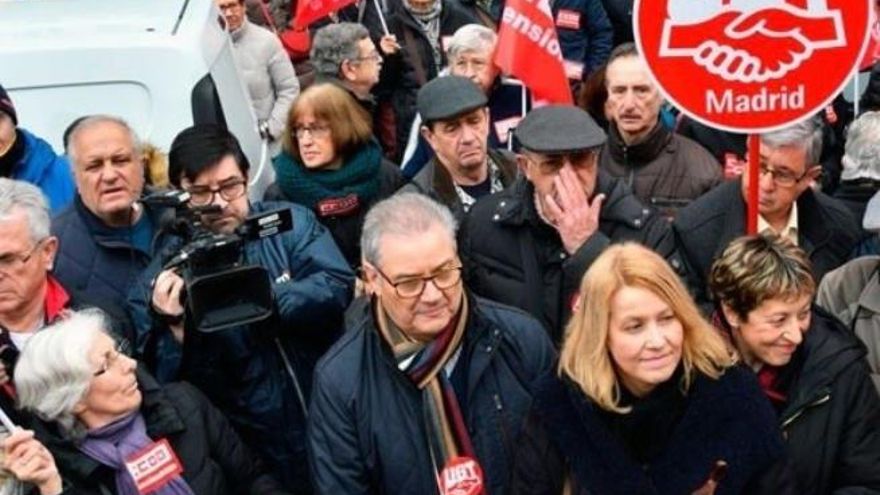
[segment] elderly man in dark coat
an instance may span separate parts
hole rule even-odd
[[[523,149],[516,159],[525,177],[501,193],[490,196],[476,203],[462,225],[460,247],[466,270],[466,279],[477,294],[525,309],[541,321],[555,341],[559,342],[583,274],[605,247],[614,242],[635,241],[653,249],[666,258],[681,275],[683,270],[668,223],[653,210],[642,204],[622,181],[609,176],[597,168],[598,151],[605,142],[605,134],[585,111],[574,107],[548,106],[531,111],[514,133]]]

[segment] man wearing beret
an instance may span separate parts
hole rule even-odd
[[[438,77],[426,84],[419,92],[417,100],[418,110],[423,120],[421,133],[434,152],[434,156],[406,188],[430,195],[450,208],[457,218],[461,218],[480,197],[499,192],[515,180],[517,173],[516,157],[507,151],[488,149],[489,115],[486,96],[477,84],[467,78],[456,76]]]
[[[524,176],[503,192],[478,201],[471,210],[461,228],[460,250],[468,284],[479,295],[524,309],[541,321],[555,342],[559,343],[583,274],[600,253],[611,243],[634,241],[653,249],[663,256],[683,275],[683,265],[678,256],[669,224],[653,210],[644,206],[622,181],[611,177],[596,167],[598,154],[607,137],[588,114],[579,108],[569,106],[548,106],[531,111],[514,132],[521,146],[517,161]]]
[[[11,99],[5,89],[0,84],[0,176],[31,183],[39,187],[48,200],[52,213],[56,213],[71,202],[74,196],[75,189],[72,175],[68,161],[62,156],[57,155],[47,142],[28,131],[18,126],[18,115]]]

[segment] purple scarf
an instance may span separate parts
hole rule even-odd
[[[126,458],[148,446],[153,441],[147,436],[144,418],[139,412],[135,412],[114,422],[88,432],[83,442],[79,447],[81,451],[93,459],[114,469],[116,474],[116,490],[118,495],[140,495],[134,480],[125,467]],[[153,491],[150,495],[195,495],[183,477],[177,476],[160,489]]]

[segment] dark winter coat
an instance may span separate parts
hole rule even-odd
[[[344,311],[351,299],[354,276],[329,234],[310,211],[299,205],[281,202],[255,202],[249,207],[252,214],[285,207],[293,212],[293,230],[245,243],[244,261],[267,269],[276,309],[271,319],[207,334],[197,331],[185,320],[184,346],[178,343],[163,320],[155,316],[151,309],[152,281],[161,270],[162,262],[158,257],[143,274],[129,295],[129,308],[137,331],[136,350],[162,383],[184,379],[199,388],[227,417],[247,445],[262,455],[273,473],[289,488],[307,486],[304,405],[299,395],[307,402],[313,368],[319,356],[339,336]],[[181,241],[173,237],[162,251],[177,252]],[[290,369],[297,375],[296,383],[290,377]],[[289,370],[285,358],[291,362]]]
[[[316,492],[321,495],[394,494],[436,494],[436,478],[427,443],[421,392],[397,367],[391,350],[377,331],[368,302],[362,300],[355,303],[347,316],[347,331],[316,367],[308,433],[310,461]],[[483,470],[487,495],[502,495],[508,493],[509,472],[514,446],[531,399],[528,385],[550,367],[554,359],[554,351],[539,323],[521,311],[475,297],[471,302],[461,353],[455,368],[467,366],[466,397],[463,415],[479,462]]]
[[[387,160],[383,159],[379,172],[379,187],[377,196],[359,207],[357,211],[344,215],[322,215],[316,211],[316,217],[321,224],[328,229],[336,244],[351,268],[360,267],[361,259],[360,240],[364,217],[371,206],[377,202],[390,196],[407,183],[397,166]],[[264,201],[287,201],[297,203],[297,198],[289,198],[277,184],[276,182],[269,186],[264,194]]]
[[[182,476],[196,495],[285,494],[277,482],[267,474],[263,466],[242,443],[225,418],[199,391],[186,383],[174,384],[162,388],[146,374],[138,373],[138,380],[144,399],[140,410],[144,417],[148,436],[154,440],[167,439],[174,450],[184,469]],[[72,441],[65,439],[55,425],[30,418],[38,440],[44,443],[53,455],[65,486],[64,495],[116,495],[115,471],[81,452]]]
[[[527,495],[562,495],[563,484],[570,478],[574,495],[657,494],[681,495],[693,493],[707,482],[719,461],[727,462],[727,472],[714,493],[718,495],[756,493],[749,485],[778,463],[784,454],[784,444],[771,408],[750,371],[735,367],[727,370],[717,381],[698,374],[685,400],[686,405],[666,444],[651,461],[641,464],[627,452],[622,441],[601,417],[604,413],[569,380],[564,381],[554,374],[543,377],[535,386],[535,402],[523,435],[519,440],[511,493]]]
[[[425,166],[413,180],[404,190],[409,190],[423,193],[431,196],[451,209],[456,218],[460,220],[464,217],[465,211],[454,184],[451,176],[445,167],[438,162],[435,156]],[[518,175],[515,155],[504,150],[488,149],[488,156],[499,168],[500,176],[502,184],[507,187],[515,181]]]
[[[479,295],[526,310],[542,322],[554,341],[560,342],[563,328],[569,317],[572,300],[587,269],[609,244],[627,241],[638,242],[656,251],[684,276],[683,265],[679,258],[668,222],[636,199],[622,181],[599,171],[596,192],[606,194],[601,210],[599,229],[572,255],[566,254],[557,231],[539,218],[535,206],[534,187],[522,178],[502,192],[481,199],[473,206],[463,222],[459,232],[459,251],[465,267],[465,278],[470,288]]]
[[[95,298],[110,301],[124,308],[126,295],[140,273],[147,267],[156,252],[146,252],[137,248],[127,239],[120,239],[119,230],[108,227],[83,204],[78,194],[71,205],[52,220],[51,232],[60,239],[54,274],[65,287],[77,292],[86,293]],[[154,229],[160,224],[160,212],[146,205],[145,212],[149,216]]]
[[[677,211],[722,182],[722,167],[703,147],[687,138],[673,133],[658,123],[652,131],[637,143],[626,145],[614,123],[609,126],[608,140],[600,155],[600,167],[613,176],[621,178],[643,203],[658,209],[667,217],[673,218]]]
[[[880,493],[880,398],[871,380],[864,345],[834,317],[820,309],[815,309],[799,351],[803,356],[800,367],[788,392],[788,400],[781,412],[779,420],[788,443],[788,451],[799,482],[799,493],[806,495],[821,494],[850,495]]]
[[[578,67],[582,69],[579,75],[574,72],[569,72],[569,79],[581,81],[605,64],[613,47],[614,32],[601,0],[552,0],[550,4],[563,58],[569,67]]]
[[[613,43],[614,47],[626,42],[634,42],[633,23],[633,0],[602,0],[603,5],[607,15],[612,25],[614,34]]]
[[[746,234],[746,205],[743,199],[741,179],[727,182],[697,200],[679,212],[673,224],[681,254],[688,264],[688,271],[697,302],[709,310],[707,281],[712,262],[732,240]],[[808,253],[816,280],[821,280],[824,274],[847,261],[860,236],[860,229],[844,206],[832,198],[807,188],[797,200],[798,210],[798,245]]]

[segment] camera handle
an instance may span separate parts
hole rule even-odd
[[[273,339],[276,346],[281,357],[287,372],[292,382],[299,402],[302,409],[305,420],[308,420],[309,415],[307,405],[296,373],[293,367],[289,357],[283,347],[278,337]]]

